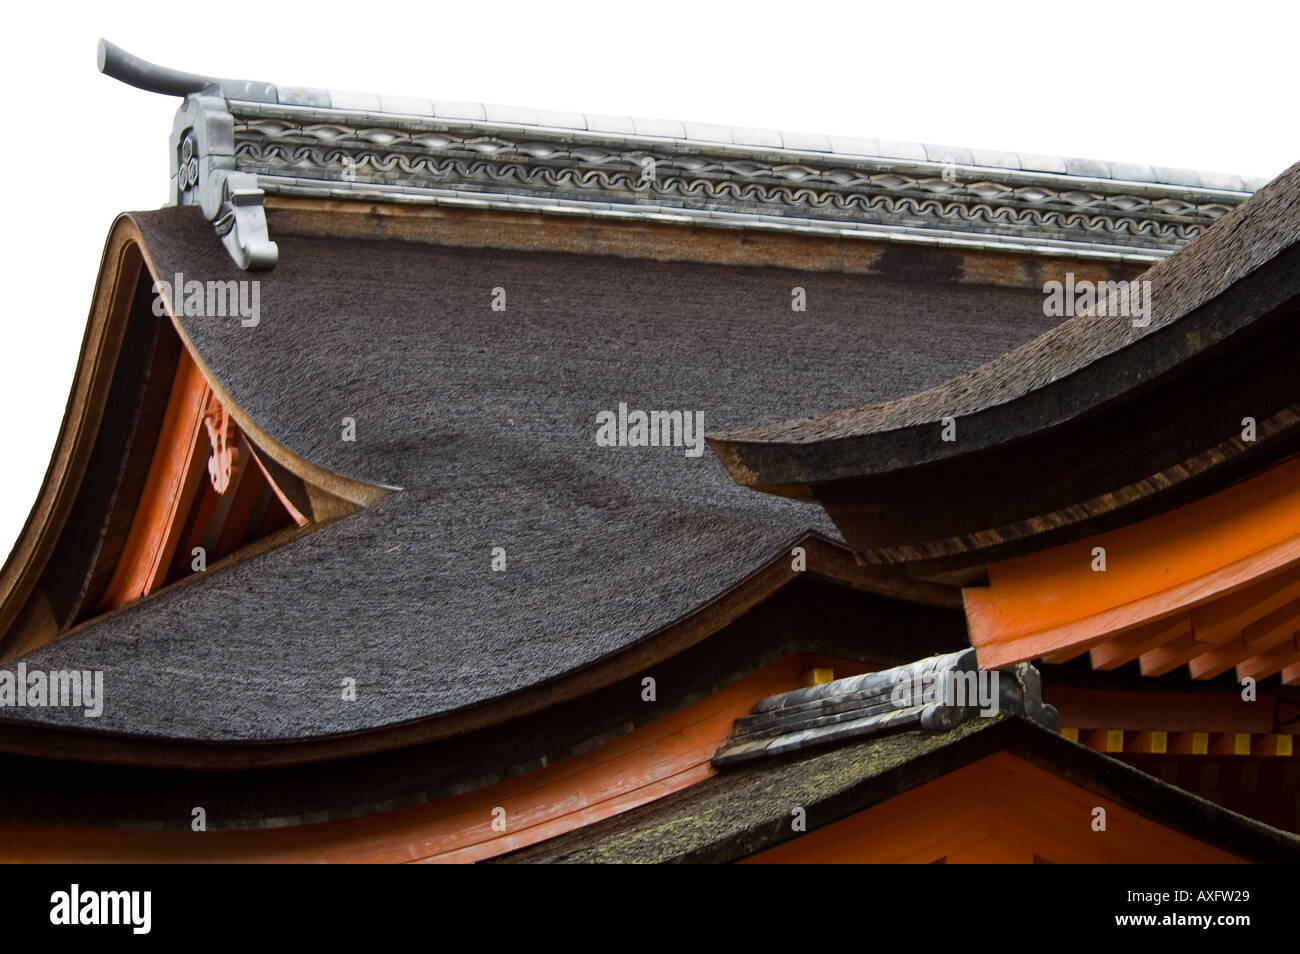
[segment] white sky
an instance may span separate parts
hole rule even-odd
[[[1194,2],[948,3],[589,2],[361,3],[314,4],[130,2],[10,4],[5,12],[8,41],[0,64],[5,100],[0,176],[4,188],[3,269],[8,306],[0,362],[4,463],[0,476],[0,553],[8,553],[39,491],[65,408],[104,238],[116,212],[160,206],[168,188],[167,139],[178,100],[134,90],[97,73],[94,46],[101,35],[147,60],[188,71],[296,85],[827,133],[1140,162],[1272,177],[1300,158],[1295,63],[1300,7],[1287,0],[1211,4]]]

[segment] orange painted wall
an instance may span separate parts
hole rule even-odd
[[[816,827],[815,812],[809,811],[809,831],[779,846],[746,859],[745,863],[1032,863],[1036,858],[1053,863],[1230,863],[1242,859],[1129,810],[1008,753],[999,752],[898,795],[888,801],[831,824]],[[1106,809],[1106,831],[1092,830],[1094,807]]]

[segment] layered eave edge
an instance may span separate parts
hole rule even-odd
[[[888,402],[810,418],[709,435],[710,445],[736,482],[753,489],[820,501],[866,562],[940,569],[976,565],[1085,537],[1175,507],[1240,479],[1300,450],[1300,407],[1287,394],[1297,366],[1287,326],[1300,304],[1300,164],[1288,170],[1186,247],[1140,275],[1150,307],[1146,320],[1093,310],[1074,316],[1018,349],[936,387]],[[933,508],[933,497],[961,487],[977,491],[964,508]]]
[[[0,751],[14,755],[139,766],[225,768],[288,766],[417,746],[487,729],[594,693],[695,647],[800,577],[832,581],[864,594],[933,607],[957,615],[962,601],[956,588],[862,567],[843,544],[811,530],[796,534],[740,580],[675,621],[600,660],[556,678],[468,708],[343,734],[250,741],[211,741],[7,721],[0,725]],[[65,417],[40,495],[0,577],[0,633],[9,638],[0,644],[14,662],[31,649],[72,637],[106,617],[101,613],[46,637],[32,647],[15,642],[13,634],[41,581],[89,463],[137,281],[160,279],[135,214],[125,212],[113,223],[106,244],[82,350]],[[247,415],[205,363],[168,302],[166,321],[239,426],[282,469],[300,480],[305,496],[299,502],[316,526],[340,519],[401,492],[401,488],[349,477],[322,468],[289,449]],[[292,528],[251,551],[288,542],[305,530]],[[807,572],[793,570],[789,553],[797,546],[806,554]],[[218,585],[200,575],[173,586]],[[145,599],[110,612],[130,613]]]
[[[101,593],[90,591],[92,572],[113,571],[113,565],[97,566],[98,552],[90,558],[73,613],[79,620],[53,617],[41,584],[80,495],[104,420],[108,396],[118,374],[125,334],[139,287],[146,282],[157,290],[160,279],[136,220],[129,212],[116,218],[107,237],[82,346],[66,410],[41,490],[0,574],[0,657],[12,660],[67,636],[105,616],[93,608]],[[368,482],[323,469],[288,449],[247,415],[205,363],[164,294],[164,316],[157,318],[179,339],[182,359],[194,363],[203,383],[259,452],[262,466],[279,475],[290,506],[310,518],[312,525],[323,525],[377,503],[400,488]],[[140,503],[116,500],[119,486],[113,488],[107,505],[93,513],[93,519],[106,525],[114,506],[122,505],[129,519]],[[291,528],[234,555],[236,559],[292,538],[303,528]],[[138,444],[146,463],[165,448],[152,446],[149,436],[130,433],[126,440]],[[6,728],[6,741],[27,731],[14,725]],[[22,750],[22,743],[0,742],[0,749]],[[131,612],[132,603],[112,612]],[[115,563],[122,554],[116,553],[108,558]]]
[[[863,742],[855,741],[733,770],[623,815],[493,859],[489,863],[727,863],[751,857],[805,837],[791,828],[789,804],[796,803],[829,826],[999,753],[1007,753],[1186,834],[1257,862],[1288,862],[1300,855],[1300,837],[1248,818],[1061,737],[1027,717],[1006,715],[975,719],[943,733],[907,732]]]

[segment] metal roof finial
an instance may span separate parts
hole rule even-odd
[[[171,69],[148,62],[131,54],[102,37],[97,44],[97,64],[100,72],[133,87],[147,91],[166,95],[183,96],[200,91],[209,86],[220,86],[222,81],[218,79]]]
[[[255,173],[237,170],[235,152],[235,122],[229,108],[228,95],[244,95],[271,87],[267,84],[225,80],[173,70],[140,59],[104,39],[98,40],[97,61],[100,72],[136,88],[156,93],[185,97],[175,117],[171,141],[171,204],[199,206],[238,266],[247,270],[271,269],[278,261],[278,245],[269,239],[262,199],[264,195]]]

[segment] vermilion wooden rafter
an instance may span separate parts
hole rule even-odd
[[[187,350],[182,349],[171,394],[146,484],[119,564],[98,605],[102,611],[122,606],[189,572],[195,546],[206,549],[206,561],[214,561],[236,550],[249,535],[254,508],[266,488],[287,512],[288,519],[280,521],[263,513],[258,525],[250,530],[257,537],[262,526],[277,526],[291,521],[301,526],[308,522],[278,488]]]
[[[204,433],[203,419],[212,392],[188,353],[182,350],[170,398],[147,481],[121,558],[109,584],[100,600],[100,608],[107,610],[123,605],[152,591],[165,577],[180,529],[179,522],[185,518],[189,505],[187,490],[191,487]]]
[[[199,469],[178,475],[184,455],[160,458],[175,467],[153,466],[156,435],[173,448],[184,446],[194,428],[205,429],[194,412],[193,390],[175,408],[167,404],[178,350],[197,354],[175,315],[160,323],[151,306],[150,285],[158,276],[136,221],[126,213],[115,221],[108,237],[69,403],[46,477],[26,525],[0,571],[0,660],[13,659],[41,648],[100,610],[121,604],[189,571],[190,564],[163,534],[183,535],[200,515],[185,510],[186,499],[202,480],[207,453],[188,458]],[[235,406],[201,362],[186,372],[186,381],[197,390],[205,379],[238,426],[280,506],[258,506],[240,542],[241,546],[293,524],[322,523],[338,519],[385,498],[396,489],[346,478],[313,465],[281,445]],[[108,456],[96,456],[99,438],[110,436]],[[102,427],[106,413],[115,426],[127,421],[134,430]],[[165,430],[162,424],[170,406],[172,416]],[[71,562],[60,547],[78,555]],[[119,395],[115,407],[106,406],[114,394]],[[142,500],[146,511],[135,523]],[[133,552],[124,556],[129,538]]]
[[[1157,676],[1187,664],[1195,678],[1211,678],[1236,666],[1240,675],[1261,678],[1279,672],[1293,684],[1300,675],[1300,660],[1292,650],[1300,624],[1300,459],[1294,459],[1224,491],[1155,518],[1079,542],[989,566],[989,587],[965,589],[963,594],[971,638],[983,667],[994,668],[1037,657],[1059,662],[1089,650],[1094,668],[1112,668],[1138,659],[1143,674]],[[1096,548],[1105,549],[1106,570],[1094,570]]]

